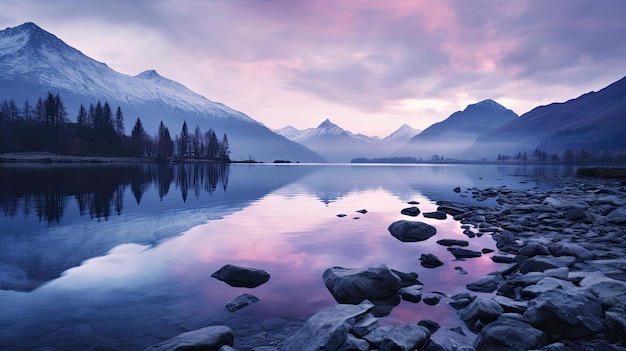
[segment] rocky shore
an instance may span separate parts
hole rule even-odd
[[[450,328],[426,319],[402,325],[379,325],[379,318],[385,312],[384,306],[392,308],[402,299],[413,302],[426,301],[421,295],[421,285],[416,274],[393,271],[385,266],[350,269],[331,266],[324,274],[324,282],[339,304],[323,308],[296,330],[283,330],[256,345],[242,344],[227,326],[213,326],[183,334],[146,349],[151,350],[172,350],[195,347],[211,350],[301,351],[308,350],[423,350],[431,351],[474,350],[626,350],[626,181],[617,180],[559,176],[540,180],[557,184],[550,190],[514,190],[504,187],[480,189],[450,189],[462,196],[495,200],[496,206],[467,205],[460,202],[438,202],[437,214],[453,216],[469,238],[480,235],[492,235],[498,249],[496,253],[478,252],[472,254],[488,254],[503,267],[466,285],[467,291],[450,297],[444,294],[437,296],[437,303],[447,303],[457,309],[457,315],[472,333],[466,333],[460,328]],[[390,224],[390,234],[402,241],[428,240],[434,233],[432,227],[412,220]],[[441,241],[454,256],[469,254],[461,241]],[[423,267],[437,267],[441,262],[435,257],[423,254],[421,259]],[[413,208],[406,214],[412,217],[418,212]]]

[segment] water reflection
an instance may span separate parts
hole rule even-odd
[[[66,167],[61,175],[29,175],[30,182],[16,180],[31,171],[0,169],[6,181],[21,183],[15,190],[2,187],[2,210],[12,214],[0,219],[0,311],[0,349],[15,350],[49,346],[61,349],[141,349],[182,332],[213,324],[229,324],[239,337],[260,332],[264,321],[305,319],[324,306],[336,303],[320,279],[324,270],[333,266],[356,268],[383,264],[400,271],[418,273],[426,291],[441,291],[452,294],[462,291],[466,283],[499,267],[487,257],[457,261],[436,239],[467,239],[454,219],[438,220],[416,217],[438,228],[436,237],[417,243],[402,243],[389,234],[386,226],[399,219],[410,219],[399,213],[409,200],[418,201],[422,213],[436,210],[436,199],[473,201],[452,191],[453,187],[498,186],[533,188],[537,183],[522,183],[514,176],[531,170],[475,166],[400,166],[232,165],[221,171],[205,165],[180,165],[163,167],[155,165],[112,166]],[[402,301],[383,322],[402,323],[428,318],[449,326],[460,324],[451,307],[444,303],[434,307]],[[268,282],[252,290],[232,287],[209,276],[226,263],[268,270],[273,276]],[[232,314],[223,308],[226,302],[244,292],[250,292],[262,300]],[[33,204],[47,197],[54,198],[51,214],[60,209],[61,216],[40,217]],[[437,269],[425,269],[418,264],[421,253],[433,253],[446,263]],[[493,240],[488,235],[471,239],[469,249],[494,248]],[[469,272],[461,276],[456,267]],[[355,212],[366,207],[367,214]],[[82,193],[82,203],[75,195]]]
[[[21,213],[26,217],[34,213],[39,220],[51,223],[60,223],[69,201],[75,199],[80,216],[88,214],[90,218],[107,219],[114,213],[120,216],[124,205],[123,196],[125,189],[130,188],[137,204],[140,204],[144,194],[150,186],[156,185],[161,201],[168,193],[173,182],[179,190],[182,198],[185,202],[191,189],[196,198],[203,192],[210,194],[219,189],[223,191],[227,189],[230,164],[187,164],[175,165],[155,164],[58,166],[54,165],[0,165],[0,211],[7,217],[14,217]]]

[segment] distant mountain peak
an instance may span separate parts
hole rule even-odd
[[[466,111],[470,111],[473,109],[484,108],[493,110],[498,111],[507,111],[508,109],[503,106],[495,101],[491,99],[487,99],[477,103],[468,105],[465,110]]]
[[[334,127],[338,127],[337,125],[332,122],[331,122],[329,118],[325,119],[317,128],[325,128]]]
[[[135,76],[136,78],[145,79],[159,79],[164,78],[158,74],[156,70],[152,69],[150,69],[142,72]]]

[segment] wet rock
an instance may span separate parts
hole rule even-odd
[[[422,326],[408,324],[403,326],[389,325],[381,326],[363,337],[366,340],[375,347],[382,351],[388,350],[389,351],[410,351],[422,348],[430,336],[430,331],[426,328]]]
[[[243,294],[229,301],[225,306],[225,308],[231,312],[234,312],[260,300],[259,298],[253,295],[249,294]]]
[[[575,243],[561,242],[550,244],[549,249],[550,253],[555,256],[573,256],[580,260],[589,260],[593,258],[593,253],[587,249]]]
[[[476,279],[467,284],[466,287],[468,290],[478,292],[485,292],[490,293],[495,291],[500,283],[503,282],[503,278],[498,275],[488,275],[483,277]]]
[[[360,339],[356,337],[349,333],[348,333],[343,343],[339,347],[336,351],[368,351],[370,345],[367,340]]]
[[[360,209],[362,210],[355,211],[362,214],[366,214],[368,211],[365,209]]]
[[[465,322],[469,329],[475,332],[479,330],[485,325],[492,322],[504,312],[503,308],[497,303],[491,299],[480,296],[478,296],[466,307],[458,311],[459,317]]]
[[[521,291],[521,295],[528,298],[534,298],[545,292],[557,289],[574,289],[575,285],[569,281],[553,278],[555,277],[544,277],[534,285],[530,285],[526,287]]]
[[[433,212],[424,212],[423,215],[425,218],[429,218],[434,219],[444,220],[447,218],[447,214],[445,212],[441,211],[435,211]]]
[[[457,327],[458,328],[441,328],[432,334],[429,341],[423,351],[475,351],[471,339],[465,334],[461,328]]]
[[[523,314],[527,310],[528,306],[528,302],[524,300],[515,300],[501,295],[497,295],[493,297],[493,301],[499,304],[503,309],[505,313],[514,313]]]
[[[572,265],[576,260],[576,258],[572,256],[562,256],[558,257],[550,256],[536,256],[531,258],[520,264],[520,270],[522,273],[535,272],[541,272],[549,269],[563,267],[568,267]]]
[[[359,318],[352,328],[350,332],[359,337],[361,337],[372,331],[378,327],[378,320],[371,312],[359,317]]]
[[[550,255],[549,249],[539,243],[531,242],[522,247],[521,249],[520,247],[519,253],[528,257],[533,257],[539,255]]]
[[[612,211],[605,217],[608,222],[615,224],[625,224],[626,222],[626,207],[622,206],[623,207],[619,207]]]
[[[400,287],[406,287],[418,284],[423,285],[418,279],[419,277],[417,273],[413,272],[407,273],[399,271],[392,269],[390,269],[392,273],[393,273],[400,278],[401,284],[400,282]]]
[[[401,214],[410,216],[414,217],[419,215],[421,212],[419,208],[415,206],[410,207],[406,208],[405,208],[401,210]]]
[[[430,331],[431,334],[437,331],[441,327],[438,323],[431,320],[420,320],[417,324],[417,325],[422,326],[426,328]]]
[[[227,264],[211,275],[213,277],[235,287],[242,287],[253,288],[265,283],[270,279],[270,274],[264,270],[244,267]]]
[[[462,268],[463,267],[457,266],[453,268],[461,275],[465,275],[469,273]]]
[[[234,333],[228,326],[210,326],[204,328],[184,333],[144,349],[144,351],[171,351],[189,349],[199,349],[216,350],[224,345],[232,346],[234,339]]]
[[[414,286],[405,287],[400,289],[400,294],[403,300],[416,303],[420,302],[422,297],[422,293],[423,285],[412,285]]]
[[[449,239],[442,239],[437,241],[437,244],[444,246],[460,246],[465,247],[469,245],[469,243],[467,240]]]
[[[429,293],[423,297],[423,301],[426,305],[433,306],[437,305],[440,301],[442,297],[442,296],[435,294]]]
[[[348,215],[341,213],[343,214],[337,214],[336,216],[340,218],[346,217]]]
[[[388,228],[388,229],[392,236],[403,242],[415,242],[422,241],[426,240],[436,234],[436,229],[432,226],[422,222],[401,220],[392,223]]]
[[[389,305],[397,305],[400,301],[399,293],[401,282],[400,278],[390,270],[384,264],[378,267],[371,267],[351,269],[350,268],[334,267],[328,269],[324,272],[322,277],[326,286],[338,303],[347,304],[356,304],[360,303],[364,300],[368,300],[375,304]]]
[[[463,292],[463,293],[456,294],[451,297],[450,298],[449,304],[454,308],[458,310],[463,308],[467,306],[473,301],[473,297],[468,293],[467,292]]]
[[[443,265],[444,264],[439,258],[432,254],[421,254],[420,257],[420,263],[423,267],[428,268],[435,268]]]
[[[504,252],[516,253],[520,250],[520,245],[518,244],[514,235],[510,232],[504,232],[500,233],[496,233],[491,237],[496,241],[496,247],[500,250]]]
[[[437,211],[439,211],[444,212],[452,216],[455,216],[460,215],[465,213],[466,211],[460,208],[455,206],[442,204],[437,207]]]
[[[498,263],[506,263],[506,264],[514,262],[513,257],[496,255],[491,256],[491,258],[492,261]]]
[[[453,190],[454,192],[459,193],[461,190],[461,188],[459,187],[455,187]]]
[[[593,335],[604,330],[603,322],[604,316],[600,300],[590,293],[582,289],[571,289],[566,291],[560,290],[554,290],[543,292],[536,298],[529,301],[528,307],[527,311],[523,314],[523,320],[544,332],[550,341],[556,341],[564,339],[577,339]]]
[[[373,305],[366,303],[358,305],[348,305],[340,304],[327,307],[319,311],[305,322],[306,323],[295,333],[286,339],[283,344],[282,350],[287,351],[303,351],[336,350],[346,341],[348,334],[358,317],[366,315],[373,306]]]
[[[495,321],[487,325],[480,331],[474,344],[477,350],[503,350],[520,351],[536,349],[546,344],[546,336],[542,331],[537,329],[515,317],[503,314]]]
[[[459,248],[455,248],[449,247],[451,248],[446,249],[451,252],[457,259],[462,258],[472,258],[481,257],[483,253],[475,251],[466,249]]]

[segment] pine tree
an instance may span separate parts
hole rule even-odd
[[[184,121],[179,139],[179,155],[181,158],[185,158],[189,156],[190,138],[186,121]]]
[[[87,113],[84,106],[81,104],[79,107],[79,109],[77,117],[77,123],[79,136],[84,137],[86,133],[86,129],[88,128],[88,120]]]
[[[218,139],[213,129],[209,129],[205,134],[205,141],[207,145],[206,148],[206,158],[209,159],[217,159],[218,157],[219,152],[220,148],[220,144]]]
[[[194,131],[193,142],[192,141],[193,147],[193,157],[197,159],[202,158],[203,148],[202,133],[200,128],[197,125]]]
[[[144,129],[140,118],[137,118],[136,122],[131,133],[131,142],[132,152],[134,157],[141,157],[145,155],[145,147],[147,134]]]
[[[220,149],[219,159],[223,161],[229,161],[230,159],[230,153],[228,140],[226,135],[225,133],[221,142]]]
[[[118,137],[119,137],[123,136],[125,132],[124,123],[124,118],[121,107],[118,106],[115,117],[115,130]]]

